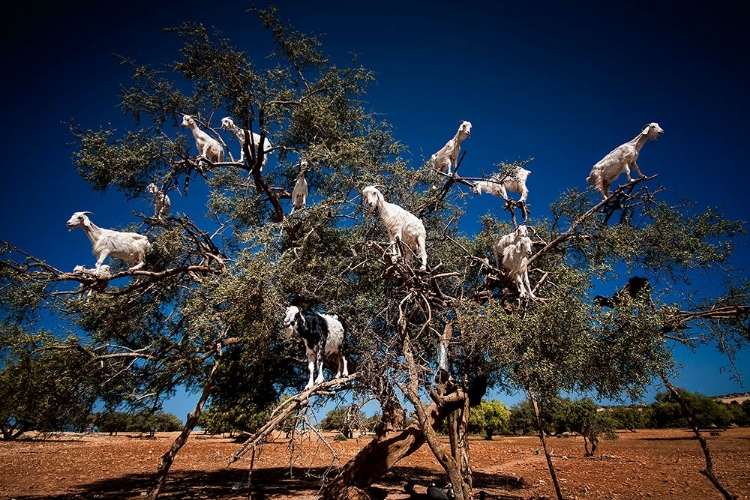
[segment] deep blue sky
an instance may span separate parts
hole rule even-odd
[[[748,158],[747,150],[750,76],[747,2],[723,0],[689,6],[689,2],[564,2],[550,1],[412,2],[385,0],[374,2],[280,1],[281,16],[300,31],[321,34],[323,51],[345,66],[349,52],[359,53],[359,63],[376,72],[378,80],[368,95],[369,105],[395,127],[396,138],[408,146],[415,167],[453,136],[461,119],[473,122],[472,136],[462,144],[467,155],[461,170],[465,176],[491,172],[497,162],[533,158],[529,183],[532,217],[544,217],[548,204],[567,188],[582,188],[592,165],[617,145],[633,138],[644,124],[655,120],[666,130],[663,138],[646,144],[638,162],[645,175],[660,174],[651,187],[662,185],[677,195],[696,201],[699,207],[718,207],[728,218],[747,220]],[[64,270],[95,263],[83,232],[68,232],[64,223],[73,211],[90,210],[99,226],[118,228],[134,221],[131,210],[148,211],[148,200],[126,202],[117,192],[95,193],[79,179],[71,161],[71,137],[63,121],[73,119],[88,129],[109,123],[128,125],[117,105],[120,84],[129,84],[129,74],[111,54],[118,53],[145,63],[178,60],[176,37],[160,30],[187,20],[218,27],[259,62],[269,49],[268,37],[253,15],[243,11],[252,4],[238,1],[122,2],[79,2],[47,4],[36,0],[17,5],[22,14],[7,18],[4,30],[5,66],[1,139],[5,159],[0,237]],[[704,348],[695,355],[680,351],[679,359],[688,364],[677,384],[708,395],[746,390],[718,370],[726,362]],[[470,201],[473,217],[491,211],[507,218],[495,198],[486,195]],[[172,193],[173,207],[183,212],[202,201]],[[735,264],[742,267],[750,255],[746,237],[739,240]],[[183,399],[165,408],[183,417],[195,398]],[[739,362],[746,379],[750,376],[750,358],[744,353]],[[519,399],[497,396],[510,404]]]

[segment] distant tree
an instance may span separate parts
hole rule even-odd
[[[585,454],[587,456],[594,456],[599,446],[599,440],[602,435],[606,433],[612,433],[614,430],[614,420],[611,416],[608,411],[600,411],[600,407],[594,401],[589,398],[584,398],[570,403],[570,418],[569,425],[571,431],[578,433],[583,437]],[[592,446],[589,451],[589,444]]]
[[[131,416],[127,412],[113,411],[103,412],[95,415],[95,424],[99,431],[108,433],[111,435],[115,435],[119,432],[123,432],[128,428],[128,424]]]
[[[368,417],[367,417],[365,421],[366,428],[369,432],[370,431],[374,430],[378,424],[378,423],[382,421],[382,415],[378,413],[376,413]]]
[[[237,429],[229,417],[228,419],[226,412],[222,411],[218,408],[212,406],[202,411],[197,424],[203,431],[209,434],[217,434],[228,433],[232,436]]]
[[[554,397],[549,399],[543,404],[545,419],[551,425],[551,434],[560,435],[566,432],[572,431],[576,421],[580,416],[577,411],[574,403],[570,398]]]
[[[2,436],[4,440],[16,439],[25,432],[33,430],[45,433],[58,432],[71,429],[81,431],[88,427],[92,408],[99,394],[97,373],[90,370],[91,357],[80,351],[71,349],[44,349],[43,344],[55,338],[44,332],[37,335],[29,335],[12,328],[0,332],[0,343],[7,354],[0,371],[0,421],[2,425]]]
[[[715,400],[711,397],[681,389],[680,393],[682,399],[689,411],[694,423],[700,428],[721,427],[728,427],[732,422],[732,413],[726,404]],[[657,394],[657,401],[654,405],[659,419],[657,427],[684,427],[688,425],[680,404],[670,392]]]
[[[627,429],[633,432],[637,429],[645,428],[645,414],[643,408],[632,405],[633,406],[616,406],[609,409],[609,413],[614,423],[614,427],[617,429]]]
[[[151,416],[150,421],[151,428],[155,429],[158,432],[172,432],[180,430],[183,425],[183,421],[173,414],[164,412],[157,412]]]
[[[656,397],[656,401],[650,405],[651,413],[651,422],[650,427],[655,428],[683,428],[687,426],[686,418],[681,409],[679,403],[673,400],[668,393],[659,393]]]
[[[320,424],[321,428],[326,431],[341,431],[347,438],[352,437],[354,430],[364,430],[367,420],[363,412],[355,405],[343,407],[337,407],[328,412]]]
[[[327,431],[340,430],[343,426],[346,413],[346,407],[339,407],[333,409],[327,413],[321,422],[320,426],[323,430]]]
[[[491,401],[482,401],[480,405],[471,409],[469,420],[469,432],[474,433],[484,433],[487,440],[491,440],[494,435],[505,432],[512,412],[501,402],[496,400]]]
[[[519,435],[523,435],[533,433],[537,430],[536,418],[534,412],[531,402],[527,399],[520,402],[512,406],[510,410],[511,414],[507,425],[510,432]],[[544,432],[550,435],[553,431],[551,417],[546,413],[542,413],[541,417],[544,424]]]
[[[473,434],[483,434],[485,427],[485,419],[484,412],[481,405],[472,407],[470,413],[467,424],[468,428],[468,433]],[[447,423],[444,423],[444,429],[441,429],[442,432],[447,432]]]
[[[750,399],[743,401],[739,406],[742,413],[738,412],[738,416],[736,422],[738,425],[745,426],[750,426]]]

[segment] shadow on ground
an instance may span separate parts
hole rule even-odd
[[[226,469],[212,472],[195,472],[181,471],[170,474],[159,498],[165,499],[221,499],[228,500],[248,498],[248,470]],[[266,468],[253,471],[251,490],[253,500],[261,500],[267,497],[283,495],[292,498],[308,495],[314,495],[319,492],[325,473],[330,478],[336,473],[326,468],[303,469],[295,468],[290,472],[290,468]],[[146,474],[136,474],[89,483],[80,486],[77,492],[62,495],[42,496],[37,495],[17,496],[14,500],[79,500],[83,499],[122,500],[145,497],[154,482],[154,473]],[[373,500],[383,500],[390,494],[403,494],[412,491],[422,491],[431,483],[442,485],[447,483],[446,476],[435,474],[432,470],[416,467],[395,467],[368,491]],[[510,476],[474,473],[474,490],[505,490],[509,494],[493,494],[487,498],[506,500],[524,499],[524,495],[514,495],[511,491],[519,491],[526,487],[523,480]],[[416,492],[412,498],[424,498]]]

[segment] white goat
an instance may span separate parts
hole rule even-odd
[[[101,270],[103,261],[110,255],[126,262],[131,270],[137,270],[145,265],[145,255],[151,251],[151,246],[146,236],[130,232],[123,232],[100,228],[93,223],[87,216],[90,212],[75,212],[67,222],[67,227],[72,230],[78,227],[82,228],[93,245],[92,253],[97,257],[95,272]]]
[[[75,273],[92,275],[98,278],[106,278],[111,276],[110,269],[109,265],[104,264],[97,268],[87,269],[81,265],[76,265],[73,271]]]
[[[640,134],[630,141],[620,145],[593,166],[590,174],[586,179],[587,183],[592,185],[606,200],[610,195],[610,186],[622,172],[626,174],[628,182],[632,182],[629,166],[632,166],[638,176],[643,177],[637,162],[640,150],[649,139],[655,139],[663,134],[664,130],[657,123],[653,122],[644,126]]]
[[[290,215],[294,213],[295,210],[299,210],[306,206],[306,203],[308,195],[308,184],[305,178],[304,171],[301,171],[295,183],[292,194],[292,208]]]
[[[472,186],[472,191],[478,196],[484,192],[503,198],[505,201],[509,201],[507,191],[515,192],[520,194],[519,202],[525,202],[528,195],[528,189],[526,185],[526,181],[531,171],[518,167],[512,174],[505,176],[499,172],[494,174],[487,180],[476,181]]]
[[[150,183],[147,187],[147,191],[154,196],[155,202],[155,210],[154,217],[159,220],[168,217],[171,205],[171,201],[168,195],[159,189],[154,183]]]
[[[224,157],[224,152],[220,143],[215,139],[199,128],[193,116],[189,115],[184,115],[183,118],[182,126],[190,128],[196,142],[196,146],[200,155],[204,157],[211,162],[214,163],[222,162]]]
[[[230,117],[226,117],[221,120],[222,125],[222,129],[231,131],[238,137],[241,147],[241,153],[240,162],[244,162],[245,158],[245,144],[246,138],[245,134],[246,130],[237,126]],[[249,135],[250,144],[247,146],[257,154],[259,153],[259,148],[261,140],[260,134],[254,132],[246,131]],[[268,157],[272,150],[272,143],[266,138],[263,139],[263,151],[264,153],[262,163],[260,168],[261,172],[267,161]]]
[[[102,264],[99,268],[87,269],[84,266],[80,265],[75,266],[73,273],[78,274],[88,275],[88,277],[92,277],[97,279],[96,283],[89,285],[88,290],[86,290],[86,297],[90,297],[94,291],[103,292],[106,288],[108,281],[98,281],[101,280],[105,280],[111,277],[110,269],[110,265]],[[81,282],[79,288],[83,289],[85,285]]]
[[[398,242],[402,241],[410,251],[404,257],[405,262],[410,262],[413,258],[413,254],[421,256],[421,265],[420,270],[426,270],[427,263],[426,240],[426,231],[421,219],[399,206],[385,201],[381,192],[375,186],[368,186],[362,190],[363,201],[371,212],[376,206],[388,233],[391,245],[395,249],[393,256],[394,261],[400,254],[400,248]]]
[[[515,231],[502,236],[497,241],[492,248],[496,267],[500,268],[504,253],[505,247],[519,243],[524,238],[528,238],[528,228],[524,225],[519,225]]]
[[[470,135],[472,124],[467,121],[462,121],[455,136],[448,141],[439,151],[432,155],[429,162],[433,168],[439,171],[451,175],[451,167],[455,168],[460,150],[460,144]]]
[[[520,297],[536,298],[530,283],[528,275],[528,259],[532,252],[532,240],[528,237],[521,237],[518,242],[510,245],[504,248],[502,261],[503,265],[509,272],[508,276],[515,281],[519,291]]]

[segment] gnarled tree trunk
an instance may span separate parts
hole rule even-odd
[[[163,454],[160,460],[155,484],[148,494],[148,500],[153,500],[157,499],[164,484],[169,471],[176,455],[188,440],[190,434],[197,424],[203,408],[209,396],[214,383],[215,377],[219,367],[221,358],[221,344],[219,344],[212,368],[205,385],[201,396],[193,412],[189,413],[187,420],[180,434],[173,442],[169,450]]]
[[[345,500],[349,498],[347,491],[349,487],[363,489],[371,485],[378,480],[392,468],[397,462],[418,450],[425,443],[426,438],[418,423],[414,422],[404,430],[392,435],[381,438],[375,438],[362,449],[351,461],[346,464],[336,478],[325,486],[321,492],[321,497],[332,500]],[[442,417],[440,410],[436,404],[432,404],[428,409],[428,413],[433,426],[438,424]]]

